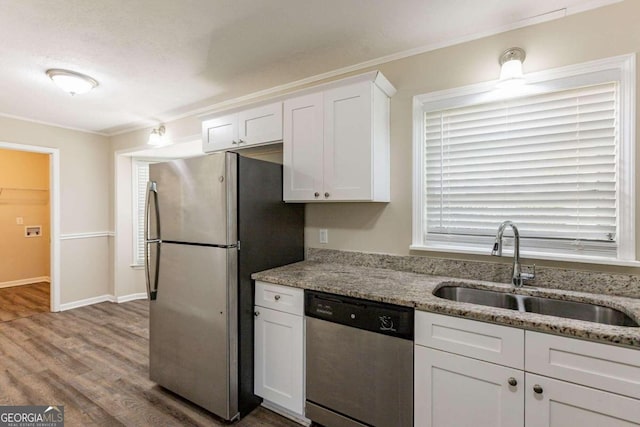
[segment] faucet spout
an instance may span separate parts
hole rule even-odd
[[[512,269],[512,283],[514,287],[519,287],[523,286],[524,280],[532,280],[535,276],[535,269],[533,273],[523,273],[521,268],[519,251],[520,237],[517,226],[511,221],[506,220],[501,223],[498,228],[494,245],[491,254],[495,256],[502,256],[503,237],[505,229],[509,226],[512,230],[514,235],[513,264]]]

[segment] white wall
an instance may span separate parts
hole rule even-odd
[[[109,218],[110,197],[109,146],[108,139],[102,136],[44,125],[0,116],[0,141],[18,144],[58,148],[60,153],[61,208],[60,277],[60,303],[65,304],[109,293],[109,245],[107,233],[110,229]],[[100,233],[100,237],[68,238]]]
[[[497,79],[499,72],[498,57],[501,52],[514,45],[526,49],[525,73],[532,72],[624,54],[636,52],[640,49],[640,27],[636,22],[640,12],[640,1],[628,0],[623,2],[560,19],[385,63],[377,66],[398,90],[391,103],[391,202],[387,204],[359,203],[346,203],[308,204],[306,211],[306,245],[312,247],[400,254],[443,256],[451,258],[490,259],[482,256],[436,253],[412,252],[408,249],[411,242],[411,209],[412,99],[414,95]],[[167,130],[175,138],[198,137],[201,125],[196,117],[189,117],[166,124]],[[142,145],[148,136],[148,129],[112,137],[112,151]],[[565,267],[638,273],[638,268],[562,263]],[[321,246],[318,240],[319,228],[329,228],[329,244]],[[275,83],[266,81],[251,90],[267,89]],[[229,97],[247,95],[236,90]],[[537,260],[540,265],[559,264]],[[640,242],[639,232],[636,240]]]

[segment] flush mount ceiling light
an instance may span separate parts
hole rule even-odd
[[[521,85],[525,83],[522,67],[522,63],[526,57],[526,52],[522,49],[515,46],[504,51],[499,58],[499,63],[501,67],[500,77],[498,85],[500,87],[509,87]]]
[[[164,144],[164,134],[165,136],[166,129],[164,125],[161,125],[157,128],[152,129],[148,140],[148,144],[154,146],[160,146]]]
[[[94,79],[86,75],[69,70],[59,69],[50,69],[45,72],[57,86],[72,95],[82,94],[88,92],[97,86],[98,86],[98,82]]]

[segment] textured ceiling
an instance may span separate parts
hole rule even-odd
[[[411,49],[440,44],[504,27],[522,20],[561,9],[590,7],[613,2],[607,0],[402,0],[7,0],[0,0],[0,113],[77,129],[110,134],[138,126],[155,124],[192,109],[224,100],[243,87],[249,92],[312,76]],[[43,72],[50,68],[67,68],[89,75],[100,81],[100,86],[88,94],[71,97],[54,86]]]

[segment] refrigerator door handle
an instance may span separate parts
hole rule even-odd
[[[150,300],[155,300],[157,296],[158,282],[159,265],[161,241],[160,234],[160,219],[158,203],[157,186],[156,182],[150,180],[147,185],[147,196],[145,202],[145,218],[144,223],[145,251],[144,255],[145,263],[145,274],[147,290],[147,295]],[[151,240],[149,237],[150,205],[151,197],[153,197],[154,205],[154,210],[156,222],[156,232],[157,238]],[[157,245],[155,264],[154,284],[153,289],[151,288],[150,253],[149,247],[152,243]]]

